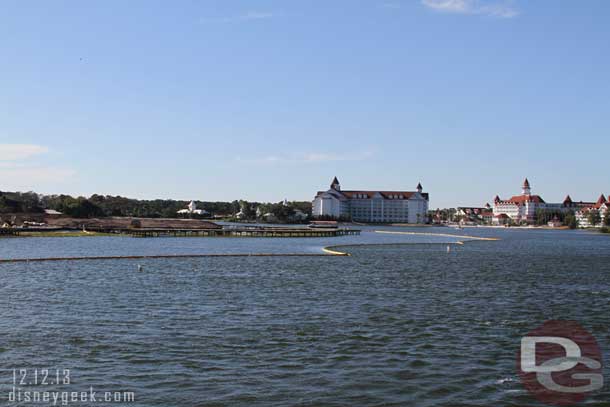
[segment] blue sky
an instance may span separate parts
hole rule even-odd
[[[568,192],[574,199],[593,200],[602,192],[610,193],[608,170],[610,96],[610,3],[605,1],[439,0],[231,1],[16,1],[2,1],[0,24],[0,190],[35,190],[42,193],[117,194],[130,197],[217,200],[309,200],[336,175],[345,189],[413,189],[419,181],[431,195],[431,207],[484,204],[494,197],[516,194],[524,177],[529,177],[534,191],[549,201],[561,200]]]

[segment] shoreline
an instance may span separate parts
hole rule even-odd
[[[113,236],[117,237],[122,235],[110,233],[96,232],[79,231],[75,230],[74,231],[68,230],[59,231],[55,230],[43,231],[34,231],[30,232],[26,231],[20,231],[20,234],[16,236],[7,236],[10,238],[18,238],[41,237],[92,237],[109,236]]]

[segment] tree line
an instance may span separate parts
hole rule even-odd
[[[47,209],[52,209],[72,217],[83,218],[116,216],[121,217],[163,218],[176,218],[181,216],[178,211],[186,208],[190,201],[164,199],[148,200],[140,200],[117,196],[95,194],[89,197],[75,197],[68,195],[43,195],[32,192],[0,192],[0,213],[42,213]],[[187,215],[194,217],[210,217],[214,215],[232,217],[241,212],[246,214],[242,219],[249,220],[255,220],[260,213],[272,213],[279,220],[286,220],[298,210],[308,215],[311,215],[311,203],[306,201],[298,201],[285,203],[269,203],[249,202],[241,200],[235,200],[231,202],[213,201],[195,201],[197,208],[204,210],[208,213],[202,216],[194,215]]]

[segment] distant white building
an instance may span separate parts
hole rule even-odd
[[[56,215],[58,216],[63,214],[63,213],[56,210],[50,209],[45,209],[44,211],[46,215]]]
[[[573,211],[580,227],[588,227],[588,215],[591,210],[600,210],[602,206],[606,201],[605,197],[602,195],[597,202],[585,202],[581,201],[577,202],[573,201],[568,194],[562,203],[547,203],[541,196],[531,194],[531,187],[527,177],[522,186],[522,191],[521,195],[515,195],[508,199],[501,199],[498,195],[494,199],[493,211],[495,224],[503,224],[511,220],[516,223],[525,223],[532,224],[536,222],[536,215],[538,210],[553,211],[565,213]]]
[[[491,224],[493,220],[494,216],[491,206],[487,203],[484,207],[458,207],[456,213],[460,217],[462,222],[467,223],[482,223]]]
[[[294,213],[291,217],[291,220],[298,221],[305,221],[308,217],[308,215],[299,209],[294,209]]]
[[[417,185],[416,191],[375,191],[353,190],[342,190],[338,180],[335,176],[328,191],[319,191],[313,201],[312,210],[312,217],[347,218],[357,222],[394,223],[426,223],[428,210],[429,194],[423,192],[422,184]]]
[[[176,212],[179,214],[187,214],[204,215],[208,214],[208,212],[202,209],[197,209],[197,207],[194,201],[191,201],[188,205],[186,209],[182,209]]]
[[[269,212],[264,214],[263,213],[262,218],[267,222],[277,222],[278,220],[278,219],[273,213]]]
[[[546,207],[545,201],[538,195],[532,195],[530,185],[528,179],[526,178],[522,186],[522,194],[514,196],[508,199],[502,200],[497,195],[494,199],[494,203],[493,212],[495,217],[494,221],[503,219],[497,216],[504,214],[517,223],[525,222],[530,223],[535,223],[536,209],[542,209]]]
[[[604,220],[606,215],[610,209],[610,201],[607,200],[603,193],[595,203],[591,203],[584,207],[576,211],[575,215],[577,220],[580,227],[584,228],[595,227],[599,227],[603,226]],[[591,224],[590,220],[590,216],[593,212],[594,215],[595,213],[599,215],[599,221],[596,225]]]

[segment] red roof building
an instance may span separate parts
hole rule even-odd
[[[493,210],[495,215],[504,214],[517,223],[534,223],[536,219],[536,211],[541,210],[562,212],[573,211],[577,214],[577,218],[583,218],[591,209],[598,210],[607,202],[606,197],[602,194],[596,202],[573,201],[569,194],[561,203],[547,203],[540,195],[531,195],[531,185],[527,177],[522,184],[522,194],[513,196],[511,198],[503,200],[496,195],[494,199],[494,208]]]

